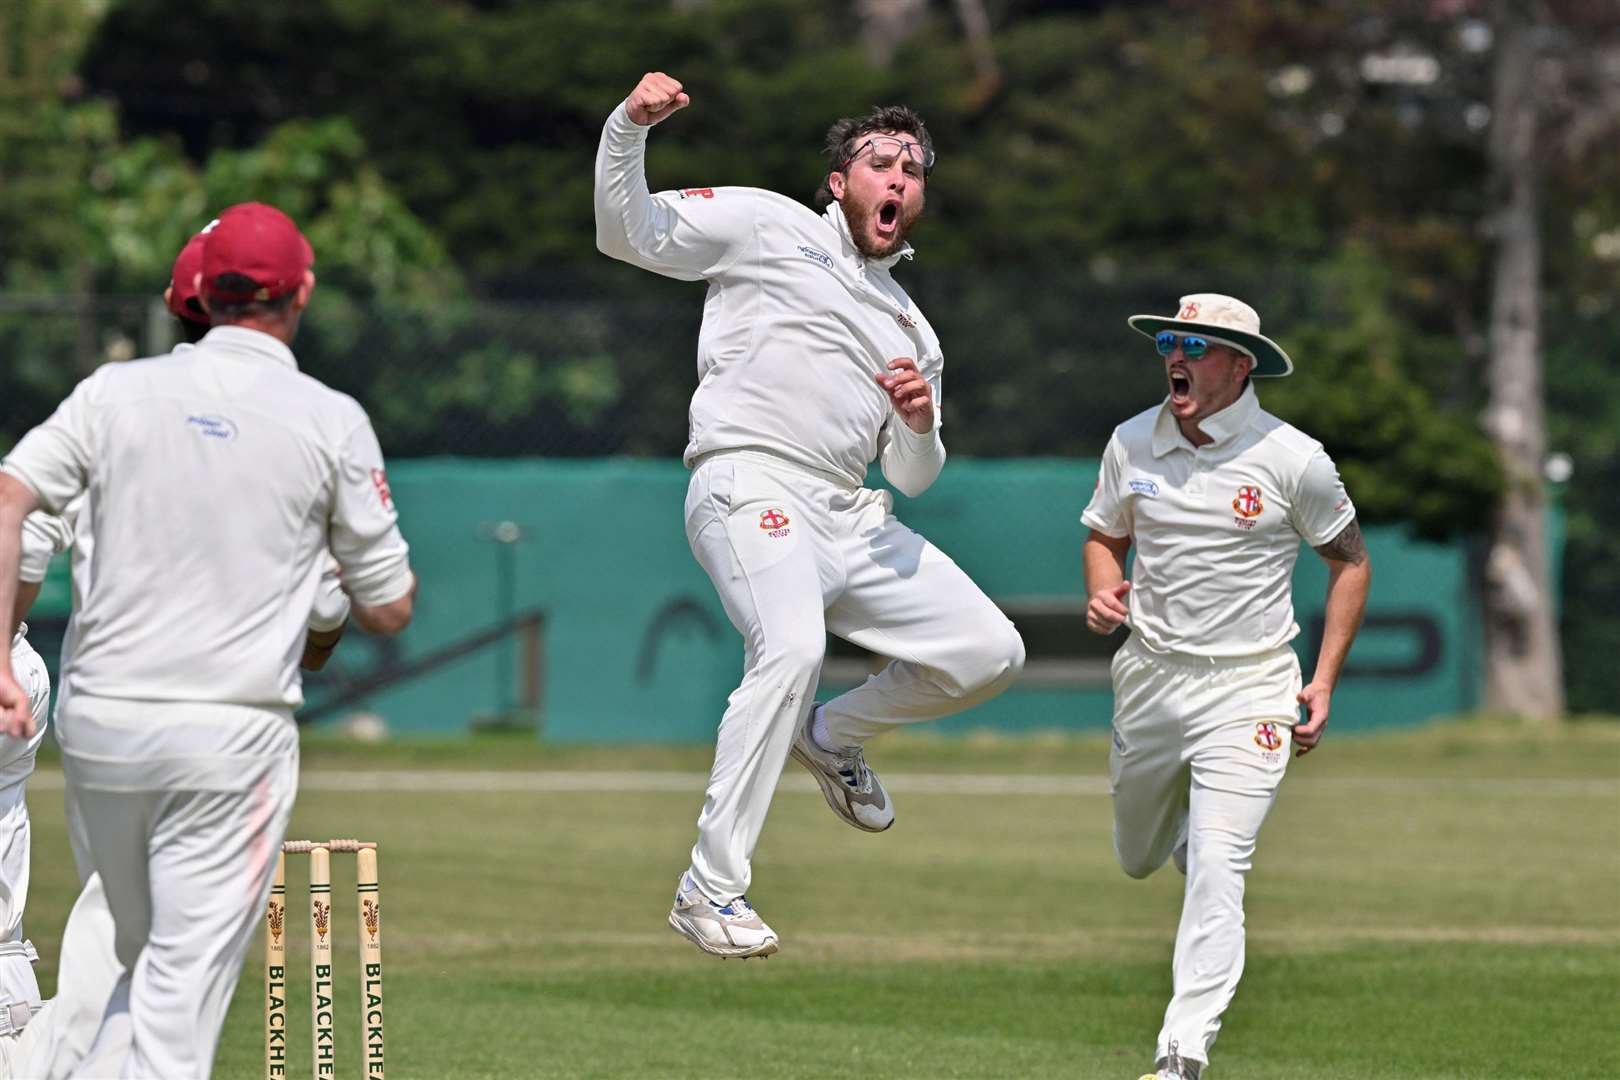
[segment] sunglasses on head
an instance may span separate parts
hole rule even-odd
[[[874,163],[882,167],[902,154],[906,155],[927,174],[933,168],[936,158],[935,151],[918,143],[891,136],[875,136],[862,143],[845,159],[840,168],[850,164],[870,147]]]
[[[1206,354],[1212,343],[1204,337],[1178,335],[1174,331],[1166,330],[1156,335],[1155,340],[1158,353],[1163,356],[1169,356],[1179,345],[1185,357],[1189,359],[1196,359]]]

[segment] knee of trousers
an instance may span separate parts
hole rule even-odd
[[[1116,836],[1115,846],[1116,857],[1123,871],[1132,879],[1144,879],[1151,875],[1162,866],[1167,856],[1162,855],[1155,857],[1155,853],[1143,851],[1126,851],[1120,844]]]
[[[756,669],[773,673],[789,681],[809,680],[816,676],[824,660],[826,644],[824,634],[809,634],[796,633],[780,635],[765,642],[757,657]]]
[[[1025,648],[1021,636],[1011,622],[1003,620],[997,625],[993,625],[985,630],[953,675],[961,696],[989,691],[998,693],[1012,683],[1022,671],[1025,661]]]

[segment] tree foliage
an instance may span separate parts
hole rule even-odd
[[[74,23],[56,5],[0,0],[0,28],[27,10],[34,35],[57,44],[30,56],[36,93],[0,107],[2,130],[41,133],[21,146],[0,139],[0,214],[6,289],[149,293],[184,234],[225,200],[272,197],[308,225],[319,254],[322,296],[302,348],[324,378],[363,397],[396,454],[443,449],[445,431],[477,432],[459,451],[676,453],[682,443],[698,302],[694,289],[610,264],[592,245],[590,174],[601,122],[644,70],[666,69],[684,80],[695,104],[652,135],[648,167],[655,187],[751,183],[808,199],[824,166],[816,152],[829,121],[880,101],[907,100],[927,116],[941,150],[914,264],[898,271],[941,332],[949,357],[945,404],[956,453],[1095,455],[1110,427],[1163,394],[1155,358],[1123,321],[1134,312],[1171,310],[1182,292],[1222,290],[1250,299],[1298,362],[1298,376],[1261,387],[1266,405],[1328,443],[1368,521],[1406,521],[1426,537],[1479,529],[1502,483],[1480,428],[1491,243],[1484,186],[1492,32],[1482,3],[1220,0],[1067,3],[1008,0],[990,6],[1001,83],[988,94],[949,2],[932,2],[883,66],[861,48],[864,4],[791,0],[552,0],[320,0],[251,7],[228,0],[119,0]],[[1549,168],[1547,357],[1555,445],[1577,461],[1568,499],[1571,573],[1610,584],[1620,512],[1595,482],[1615,467],[1615,277],[1620,255],[1620,155],[1602,139]],[[1565,626],[1608,625],[1589,591],[1571,588]],[[0,343],[15,357],[41,328],[0,315]],[[83,323],[52,331],[84,355]],[[42,376],[21,362],[0,391]]]

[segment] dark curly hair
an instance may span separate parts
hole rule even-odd
[[[823,150],[829,161],[829,171],[847,172],[850,158],[862,137],[878,132],[897,132],[911,135],[928,152],[933,151],[933,141],[921,117],[912,109],[903,105],[876,106],[866,116],[841,118],[828,129]],[[819,211],[835,200],[825,176],[815,194],[814,205]]]

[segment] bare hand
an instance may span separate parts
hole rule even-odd
[[[31,739],[37,729],[32,713],[32,704],[27,693],[16,682],[10,672],[0,672],[0,733],[21,739]]]
[[[1128,616],[1128,608],[1124,599],[1131,587],[1131,582],[1125,581],[1114,587],[1100,590],[1091,596],[1087,609],[1087,626],[1094,634],[1109,635],[1125,622]]]
[[[625,101],[629,119],[641,126],[655,125],[682,108],[690,104],[690,97],[682,91],[682,84],[677,80],[661,72],[646,73]]]
[[[1296,748],[1296,757],[1302,756],[1318,745],[1324,735],[1329,716],[1332,691],[1330,687],[1313,683],[1304,687],[1297,697],[1298,703],[1306,708],[1306,723],[1296,725],[1293,731],[1293,741]]]
[[[932,387],[921,374],[913,358],[903,357],[891,360],[887,367],[896,374],[877,373],[874,377],[889,395],[894,408],[906,425],[917,434],[927,434],[934,428],[935,416]]]

